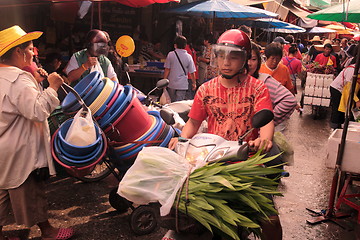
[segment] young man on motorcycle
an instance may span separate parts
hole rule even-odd
[[[181,132],[181,137],[188,138],[192,138],[197,132],[203,120],[207,119],[208,123],[208,132],[214,134],[221,136],[227,140],[236,141],[245,133],[252,128],[251,123],[252,116],[261,109],[272,109],[272,105],[268,90],[263,82],[254,78],[248,74],[248,60],[251,55],[251,43],[249,37],[243,32],[237,29],[232,29],[223,33],[219,38],[217,44],[213,46],[212,64],[217,64],[220,72],[220,75],[200,86],[195,96],[193,105],[189,115],[189,119]],[[272,138],[274,131],[274,123],[272,121],[258,130],[254,130],[244,138],[255,151],[262,148],[267,152],[273,148]],[[271,216],[270,221],[262,223],[263,239],[282,239],[282,230],[279,218],[278,216]],[[177,139],[172,139],[168,147],[173,149],[177,143]]]

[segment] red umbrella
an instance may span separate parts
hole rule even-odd
[[[360,34],[358,34],[354,36],[353,39],[357,41],[360,41]]]
[[[5,0],[0,3],[0,7],[8,7],[21,6],[34,5],[38,5],[50,2],[57,3],[67,2],[70,3],[77,3],[81,1],[77,0],[19,0],[15,2],[12,0]],[[102,2],[109,1],[118,2],[121,4],[132,7],[142,7],[157,3],[179,2],[181,1],[179,0],[90,0],[93,2],[99,2],[104,1]]]

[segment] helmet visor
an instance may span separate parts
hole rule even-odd
[[[225,60],[240,59],[245,61],[243,62],[247,61],[247,57],[246,59],[247,54],[245,50],[239,48],[234,46],[224,45],[213,45],[212,48],[211,61],[210,65],[214,67],[218,67],[218,60],[222,60],[227,59]]]

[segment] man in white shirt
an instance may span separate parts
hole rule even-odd
[[[175,50],[170,52],[167,56],[164,67],[165,67],[164,78],[166,78],[170,81],[167,89],[172,102],[178,101],[185,100],[186,92],[188,88],[188,73],[190,73],[192,84],[192,90],[196,90],[196,79],[195,74],[196,70],[195,65],[191,56],[185,49],[187,42],[186,38],[183,36],[177,36],[175,39],[175,45],[174,43]]]

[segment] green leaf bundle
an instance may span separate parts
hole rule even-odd
[[[261,233],[260,222],[268,220],[268,216],[277,214],[270,196],[273,195],[282,195],[277,190],[278,183],[273,179],[269,179],[264,175],[275,174],[280,174],[283,170],[275,167],[263,167],[263,164],[274,159],[278,156],[266,157],[259,152],[246,161],[227,165],[223,163],[212,163],[200,168],[196,170],[190,175],[189,180],[178,193],[180,195],[178,201],[175,201],[173,207],[193,218],[203,225],[211,232],[216,232],[221,235],[226,239],[241,239],[238,235],[238,229],[240,228],[254,234],[259,237]]]

